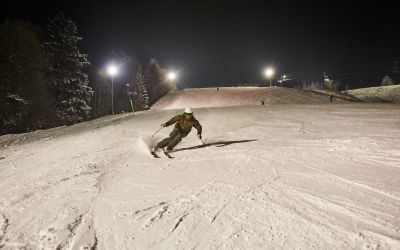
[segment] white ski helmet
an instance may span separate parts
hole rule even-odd
[[[191,108],[190,107],[186,107],[188,108],[185,108],[184,113],[192,114],[193,112]]]

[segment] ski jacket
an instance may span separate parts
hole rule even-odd
[[[193,126],[197,129],[197,133],[200,134],[202,133],[202,127],[197,119],[193,116],[189,119],[185,118],[185,116],[183,115],[177,115],[164,124],[167,126],[169,126],[175,123],[176,123],[172,133],[179,133],[185,136],[187,136],[190,132]]]

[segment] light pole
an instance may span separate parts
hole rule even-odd
[[[283,83],[287,80],[287,76],[286,75],[282,75],[280,81],[279,81],[281,85],[282,87],[283,85]]]
[[[114,77],[118,72],[118,68],[114,65],[109,65],[107,69],[108,74],[111,76],[111,84],[112,82],[111,89],[111,110],[113,115],[114,115],[113,102],[113,81]]]
[[[271,68],[267,68],[264,72],[265,76],[269,79],[270,85],[271,87],[272,85],[272,77],[274,74],[274,69],[270,67]]]
[[[169,72],[167,78],[168,76],[168,80],[170,80],[174,85],[174,81],[176,78],[176,73],[174,72]]]

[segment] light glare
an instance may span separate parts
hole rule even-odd
[[[171,81],[176,79],[176,73],[172,72],[171,71],[168,75],[168,79],[171,80]]]
[[[267,68],[265,71],[265,75],[269,78],[273,76],[274,72],[275,71],[271,68]]]
[[[114,65],[110,65],[109,67],[108,65],[107,71],[109,75],[113,76],[117,74],[118,72],[118,68]]]

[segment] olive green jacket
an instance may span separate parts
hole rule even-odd
[[[202,127],[197,119],[193,116],[189,119],[185,118],[185,116],[183,115],[177,115],[164,124],[167,126],[169,126],[175,123],[176,123],[174,129],[171,133],[179,133],[185,136],[187,136],[190,132],[193,126],[197,129],[198,134],[202,134]]]

